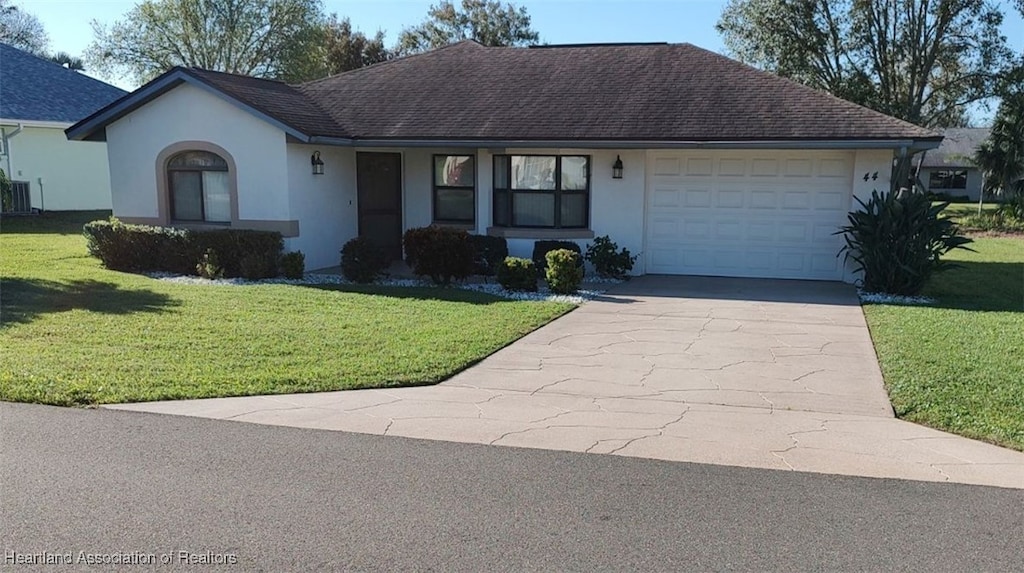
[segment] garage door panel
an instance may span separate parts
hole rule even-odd
[[[742,190],[728,189],[720,190],[716,195],[715,206],[724,209],[736,209],[744,207],[746,192]]]
[[[747,167],[745,159],[725,158],[719,160],[719,166],[718,175],[725,177],[742,177],[747,176]]]
[[[845,222],[852,184],[852,153],[803,151],[783,152],[724,152],[713,154],[680,151],[673,157],[668,152],[655,156],[648,197],[647,263],[649,272],[662,273],[836,280],[842,277],[842,262],[834,256],[841,246],[841,238],[833,233]]]

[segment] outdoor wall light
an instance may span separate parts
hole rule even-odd
[[[321,159],[319,151],[315,151],[311,157],[312,173],[315,175],[324,175],[324,161]]]
[[[613,164],[613,179],[622,179],[623,175],[623,162],[618,154],[616,160]]]

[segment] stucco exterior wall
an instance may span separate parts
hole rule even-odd
[[[158,202],[158,178],[163,177],[162,167],[157,165],[157,157],[169,146],[185,141],[209,142],[224,149],[236,165],[239,220],[280,221],[289,219],[288,171],[285,133],[279,129],[257,118],[222,99],[198,88],[183,84],[107,126],[107,151],[109,160],[113,210],[119,218],[152,219],[152,223],[160,223],[161,215]]]
[[[358,219],[355,171],[355,151],[350,148],[329,147],[295,144],[288,144],[288,199],[290,216],[298,221],[299,236],[286,239],[286,250],[300,250],[304,253],[307,271],[339,265],[340,251],[344,243],[358,235]],[[313,175],[310,160],[312,154],[318,150],[325,164],[323,175]]]
[[[3,152],[0,156],[0,166],[5,170],[12,181],[23,181],[29,183],[32,208],[46,210],[95,210],[111,208],[111,193],[108,167],[107,146],[101,142],[68,141],[63,130],[69,125],[35,127],[26,125],[17,133],[17,126],[3,126],[4,138]]]
[[[862,209],[856,198],[866,203],[870,198],[873,191],[886,192],[891,188],[892,173],[894,154],[893,150],[858,150],[855,156],[853,176],[853,190],[850,207],[850,211]],[[852,261],[847,261],[843,278],[844,282],[855,283],[859,278],[859,274],[854,271],[855,265]],[[878,180],[872,178],[877,171]],[[869,180],[865,181],[864,175],[868,175]]]

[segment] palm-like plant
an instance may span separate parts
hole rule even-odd
[[[1003,198],[1008,198],[1020,193],[1024,193],[1024,88],[1005,94],[995,117],[989,138],[980,145],[976,151],[974,159],[984,178],[984,191]]]

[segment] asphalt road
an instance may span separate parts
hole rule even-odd
[[[48,551],[51,557],[105,559],[116,553],[143,561],[152,555],[155,565],[127,569],[269,571],[384,570],[388,571],[649,570],[833,570],[1012,571],[1024,567],[1024,491],[955,485],[756,470],[571,453],[434,442],[104,410],[80,410],[0,403],[0,569],[16,571],[37,569],[11,562]],[[209,567],[201,562],[233,560],[237,563]],[[65,572],[76,567],[49,567]]]

